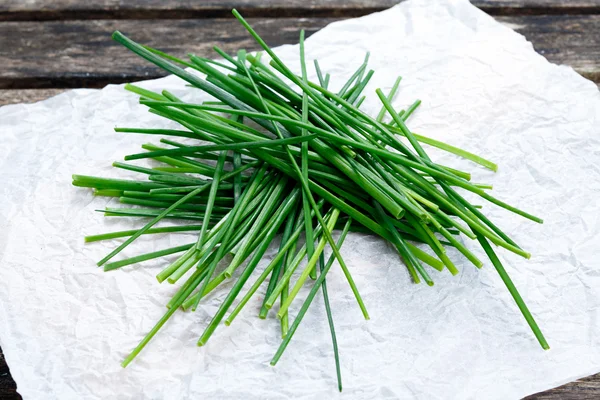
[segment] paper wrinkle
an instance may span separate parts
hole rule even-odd
[[[447,251],[462,273],[458,276],[433,272],[435,286],[413,285],[393,248],[374,236],[350,233],[342,251],[372,318],[365,322],[339,268],[332,268],[328,282],[339,345],[344,392],[337,394],[334,362],[325,312],[320,293],[276,368],[268,365],[280,341],[279,325],[273,314],[265,321],[256,318],[265,290],[265,284],[229,328],[221,325],[204,348],[195,344],[232,282],[203,302],[196,313],[176,313],[129,368],[121,369],[120,362],[165,312],[164,306],[177,287],[156,282],[154,276],[166,263],[162,258],[105,274],[94,264],[121,241],[117,240],[84,245],[82,236],[142,226],[134,218],[106,218],[93,210],[118,203],[71,186],[71,173],[118,177],[137,176],[109,165],[154,138],[113,132],[114,126],[165,127],[174,125],[149,113],[119,84],[99,90],[74,90],[35,104],[0,107],[0,170],[4,176],[0,199],[0,341],[19,391],[25,399],[175,399],[208,396],[221,399],[374,399],[509,399],[544,390],[599,371],[600,239],[600,156],[600,95],[596,86],[567,67],[549,64],[524,38],[462,0],[431,1],[411,0],[384,12],[331,24],[306,40],[307,60],[318,59],[323,70],[332,74],[332,88],[339,88],[363,60],[366,50],[371,52],[370,65],[376,72],[365,93],[369,95],[362,108],[374,116],[381,108],[373,89],[389,89],[399,73],[404,77],[393,105],[400,108],[419,98],[424,102],[408,123],[411,129],[485,156],[500,165],[496,174],[428,147],[437,162],[473,171],[473,181],[493,183],[495,196],[545,219],[541,226],[485,203],[485,213],[533,255],[529,261],[499,249],[501,259],[548,339],[551,351],[542,351],[489,261],[478,271],[453,249]],[[193,241],[194,234],[173,234],[142,237],[120,254],[125,257]],[[176,77],[139,83],[148,90],[170,90],[188,102],[206,99]],[[275,50],[294,71],[300,72],[298,46],[285,45]],[[477,244],[468,240],[467,246],[487,261]],[[254,276],[262,270],[276,250],[274,245]],[[309,61],[309,79],[317,79]],[[293,304],[290,311],[294,317],[300,304]]]

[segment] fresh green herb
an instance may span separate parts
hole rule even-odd
[[[471,183],[471,173],[435,163],[421,145],[430,145],[495,171],[498,165],[476,154],[411,131],[406,122],[421,103],[418,99],[405,110],[398,111],[392,106],[402,78],[397,78],[386,96],[379,88],[375,92],[383,106],[375,118],[359,109],[374,71],[368,69],[369,53],[337,93],[328,89],[331,77],[313,60],[318,82],[309,81],[306,62],[304,30],[300,35],[300,75],[295,75],[234,9],[233,13],[271,60],[264,64],[260,52],[256,57],[240,49],[235,58],[217,48],[223,62],[190,55],[189,62],[140,44],[115,31],[113,38],[138,55],[214,98],[199,104],[187,103],[167,91],[157,93],[129,84],[124,88],[140,96],[140,102],[153,113],[179,125],[180,129],[116,128],[116,132],[167,136],[160,144],[144,143],[142,152],[125,156],[125,160],[152,159],[156,165],[151,168],[116,161],[112,166],[141,174],[144,179],[130,180],[73,175],[74,186],[93,188],[96,196],[113,197],[135,208],[107,208],[100,210],[109,216],[152,218],[139,229],[86,236],[86,242],[124,238],[123,242],[97,263],[107,271],[176,254],[157,274],[157,281],[181,285],[167,305],[166,313],[123,362],[124,367],[133,360],[178,309],[194,311],[208,293],[224,287],[223,281],[234,281],[197,343],[204,346],[223,319],[228,327],[269,278],[258,314],[263,320],[277,303],[283,339],[271,363],[277,364],[320,288],[322,293],[332,340],[338,385],[342,389],[340,360],[326,278],[336,259],[366,320],[369,316],[350,269],[339,251],[349,231],[373,233],[394,245],[414,283],[434,284],[428,265],[438,272],[458,275],[457,260],[451,260],[445,249],[453,247],[478,269],[484,264],[472,251],[458,236],[478,241],[508,289],[542,347],[549,348],[542,333],[491,246],[490,242],[529,259],[529,254],[479,210],[454,189],[458,187],[513,213],[539,223],[543,220],[491,196],[492,185]],[[143,234],[197,233],[197,241],[115,261],[110,261]],[[278,233],[282,233],[278,251],[233,309],[232,306],[247,281],[254,275],[263,257]],[[313,285],[291,325],[289,313],[303,286]],[[182,225],[153,227],[166,218],[183,220]],[[295,282],[291,279],[303,260],[307,261]],[[331,232],[342,226],[342,231],[336,243]],[[332,254],[325,265],[323,255],[328,245]],[[181,67],[193,68],[203,75],[189,72]],[[187,143],[175,141],[182,136]],[[383,122],[387,114],[392,121]]]

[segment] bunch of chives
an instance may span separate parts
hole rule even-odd
[[[401,77],[397,78],[388,94],[377,88],[376,93],[383,106],[375,119],[359,109],[366,96],[364,91],[374,72],[367,69],[369,55],[337,93],[329,89],[330,75],[322,72],[316,59],[314,63],[319,82],[308,81],[304,49],[304,31],[300,36],[300,76],[294,74],[235,10],[234,15],[270,58],[269,64],[241,49],[234,58],[215,47],[223,63],[191,55],[188,62],[137,43],[116,31],[113,38],[138,55],[214,98],[200,104],[186,103],[168,91],[157,93],[132,85],[126,85],[152,113],[178,123],[181,129],[115,128],[117,132],[168,136],[156,144],[143,144],[143,152],[126,156],[124,161],[152,159],[160,165],[150,168],[115,161],[114,166],[143,174],[146,179],[128,180],[73,175],[74,186],[94,188],[96,195],[114,197],[127,207],[100,209],[105,215],[152,218],[142,228],[85,237],[87,242],[119,238],[125,241],[97,263],[107,271],[152,259],[177,254],[156,276],[159,282],[183,283],[167,305],[167,312],[122,363],[128,365],[177,309],[195,310],[203,298],[229,278],[235,281],[197,343],[204,346],[222,320],[229,326],[263,284],[267,289],[258,316],[264,319],[274,307],[281,324],[282,341],[272,360],[273,365],[279,360],[316,295],[321,289],[332,339],[339,390],[342,386],[338,347],[325,278],[336,260],[366,320],[370,318],[353,277],[340,251],[348,231],[370,232],[393,243],[413,282],[434,285],[429,268],[456,275],[459,271],[445,250],[453,246],[478,269],[484,264],[458,237],[462,236],[479,243],[500,275],[543,349],[549,348],[547,342],[499,260],[491,243],[526,258],[531,256],[480,211],[481,207],[468,202],[457,190],[471,192],[488,201],[535,222],[543,221],[489,194],[492,185],[472,183],[470,173],[435,163],[422,145],[435,147],[495,171],[498,166],[483,157],[411,131],[406,122],[420,104],[419,99],[404,110],[396,110],[391,104],[399,88]],[[115,261],[114,257],[143,234],[197,232],[198,238],[190,243]],[[283,235],[277,254],[259,275],[254,272],[277,233]],[[313,286],[291,324],[289,310],[304,285]],[[166,218],[193,222],[188,224],[154,227]],[[241,296],[240,291],[252,276],[255,283]],[[328,246],[332,253],[326,263],[323,250]],[[205,79],[183,68],[190,68],[202,73]],[[337,242],[331,232],[342,228]]]

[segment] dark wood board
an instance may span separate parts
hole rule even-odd
[[[532,395],[526,397],[525,400],[596,400],[600,398],[600,373],[562,386],[543,392]]]
[[[230,10],[235,7],[247,17],[279,18],[286,17],[353,17],[363,15],[388,8],[403,0],[205,0],[201,1],[191,0],[174,1],[156,0],[101,0],[93,1],[71,0],[31,0],[27,1],[17,0],[4,0],[0,5],[0,20],[53,20],[76,19],[186,19],[231,17]],[[600,12],[600,0],[472,0],[473,4],[493,15],[592,14]]]
[[[21,396],[16,392],[16,385],[10,374],[8,366],[6,362],[1,347],[0,349],[0,400],[20,400]]]
[[[158,71],[111,41],[109,35],[115,29],[119,29],[141,42],[181,55],[191,51],[204,56],[211,55],[211,47],[216,44],[231,52],[241,47],[256,49],[243,30],[235,30],[230,11],[234,6],[247,17],[259,18],[252,22],[272,46],[297,42],[299,28],[305,28],[309,35],[334,20],[364,15],[394,6],[399,0],[113,0],[85,1],[81,0],[1,0],[0,5],[0,61],[4,67],[0,71],[0,105],[41,100],[75,87],[101,87],[107,84],[161,77]],[[600,0],[472,0],[473,4],[525,35],[550,61],[570,65],[583,75],[600,84]],[[576,400],[600,398],[600,373],[549,391],[527,397],[527,400]],[[20,398],[0,349],[0,400],[16,400]],[[183,46],[173,45],[167,35],[172,33]],[[229,20],[213,20],[222,17]]]
[[[254,50],[258,47],[237,21],[230,19],[197,19],[193,20],[105,20],[26,22],[0,22],[0,83],[0,89],[102,87],[110,83],[118,83],[161,77],[164,73],[111,40],[110,34],[117,28],[138,42],[164,50],[178,57],[190,52],[202,56],[214,57],[213,46],[217,45],[231,53],[240,48]],[[577,16],[524,16],[496,17],[502,22],[522,33],[533,43],[535,48],[552,62],[571,66],[584,76],[595,81],[600,81],[600,15]],[[282,19],[264,18],[249,21],[271,46],[297,42],[299,30],[305,28],[308,36],[336,19],[332,18],[295,18]]]
[[[29,89],[7,90],[0,89],[0,106],[9,104],[24,103],[32,103],[43,100],[61,93],[68,89]]]
[[[496,17],[497,20],[509,26],[525,36],[533,44],[535,49],[553,63],[569,65],[582,75],[596,83],[600,83],[600,15],[578,16],[562,16],[549,15],[545,16],[516,17]]]
[[[213,46],[217,45],[226,51],[233,52],[241,48],[252,50],[257,49],[257,45],[240,24],[232,19],[204,19],[200,20],[106,20],[30,22],[0,22],[0,71],[0,89],[29,88],[55,88],[102,87],[110,83],[119,83],[163,76],[163,72],[133,54],[111,39],[111,33],[118,29],[140,43],[159,48],[176,56],[185,57],[186,53],[215,57]],[[249,19],[250,23],[257,29],[272,46],[298,42],[299,27],[305,28],[307,37],[335,19],[310,18],[306,19]]]

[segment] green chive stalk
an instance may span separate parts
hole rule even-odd
[[[139,174],[139,180],[73,175],[73,186],[93,189],[98,201],[112,196],[127,207],[109,207],[99,210],[109,217],[146,218],[141,228],[86,236],[86,242],[124,238],[123,242],[97,263],[107,271],[151,260],[165,261],[156,278],[180,287],[168,302],[165,314],[123,362],[125,367],[136,357],[177,310],[196,310],[203,298],[230,280],[229,291],[197,342],[204,346],[222,321],[229,326],[257,293],[265,293],[257,313],[263,320],[273,308],[280,320],[282,341],[271,363],[275,365],[289,344],[319,289],[322,293],[332,340],[339,391],[342,387],[338,345],[325,277],[336,260],[365,319],[370,317],[340,249],[349,231],[372,233],[393,244],[414,283],[435,284],[425,264],[433,267],[432,273],[445,271],[458,275],[458,260],[451,259],[446,248],[451,247],[478,269],[484,265],[470,247],[478,243],[486,253],[543,349],[550,347],[491,245],[492,244],[529,259],[530,255],[483,213],[481,207],[466,200],[455,188],[461,188],[516,215],[541,224],[542,219],[490,195],[491,185],[471,183],[471,172],[439,164],[429,157],[422,145],[432,146],[496,172],[495,162],[452,145],[411,131],[406,124],[421,103],[419,99],[400,112],[393,106],[402,78],[396,78],[387,94],[374,90],[382,105],[375,118],[360,109],[375,71],[368,68],[369,53],[337,93],[329,89],[331,77],[313,60],[318,82],[309,81],[305,55],[305,33],[300,33],[300,74],[296,76],[235,9],[234,15],[271,60],[263,64],[262,57],[239,50],[236,58],[215,47],[223,62],[191,55],[187,61],[139,44],[116,31],[113,38],[138,55],[214,98],[199,104],[185,102],[167,90],[158,93],[129,84],[125,86],[152,113],[180,126],[176,129],[117,127],[114,132],[164,136],[158,144],[145,143],[141,152],[124,156],[125,161],[152,160],[152,168],[115,161],[113,167]],[[114,257],[144,234],[197,234],[196,241],[114,261]],[[282,237],[277,253],[261,272],[259,264],[278,233]],[[289,315],[302,287],[310,285],[315,280],[296,317]],[[164,219],[179,220],[179,225],[154,227]],[[248,280],[254,281],[234,307],[234,303]],[[306,263],[295,282],[289,282],[305,259]],[[334,229],[344,227],[337,242],[332,238]],[[326,264],[323,255],[328,245],[332,254]],[[202,75],[191,73],[183,68],[192,68]]]

